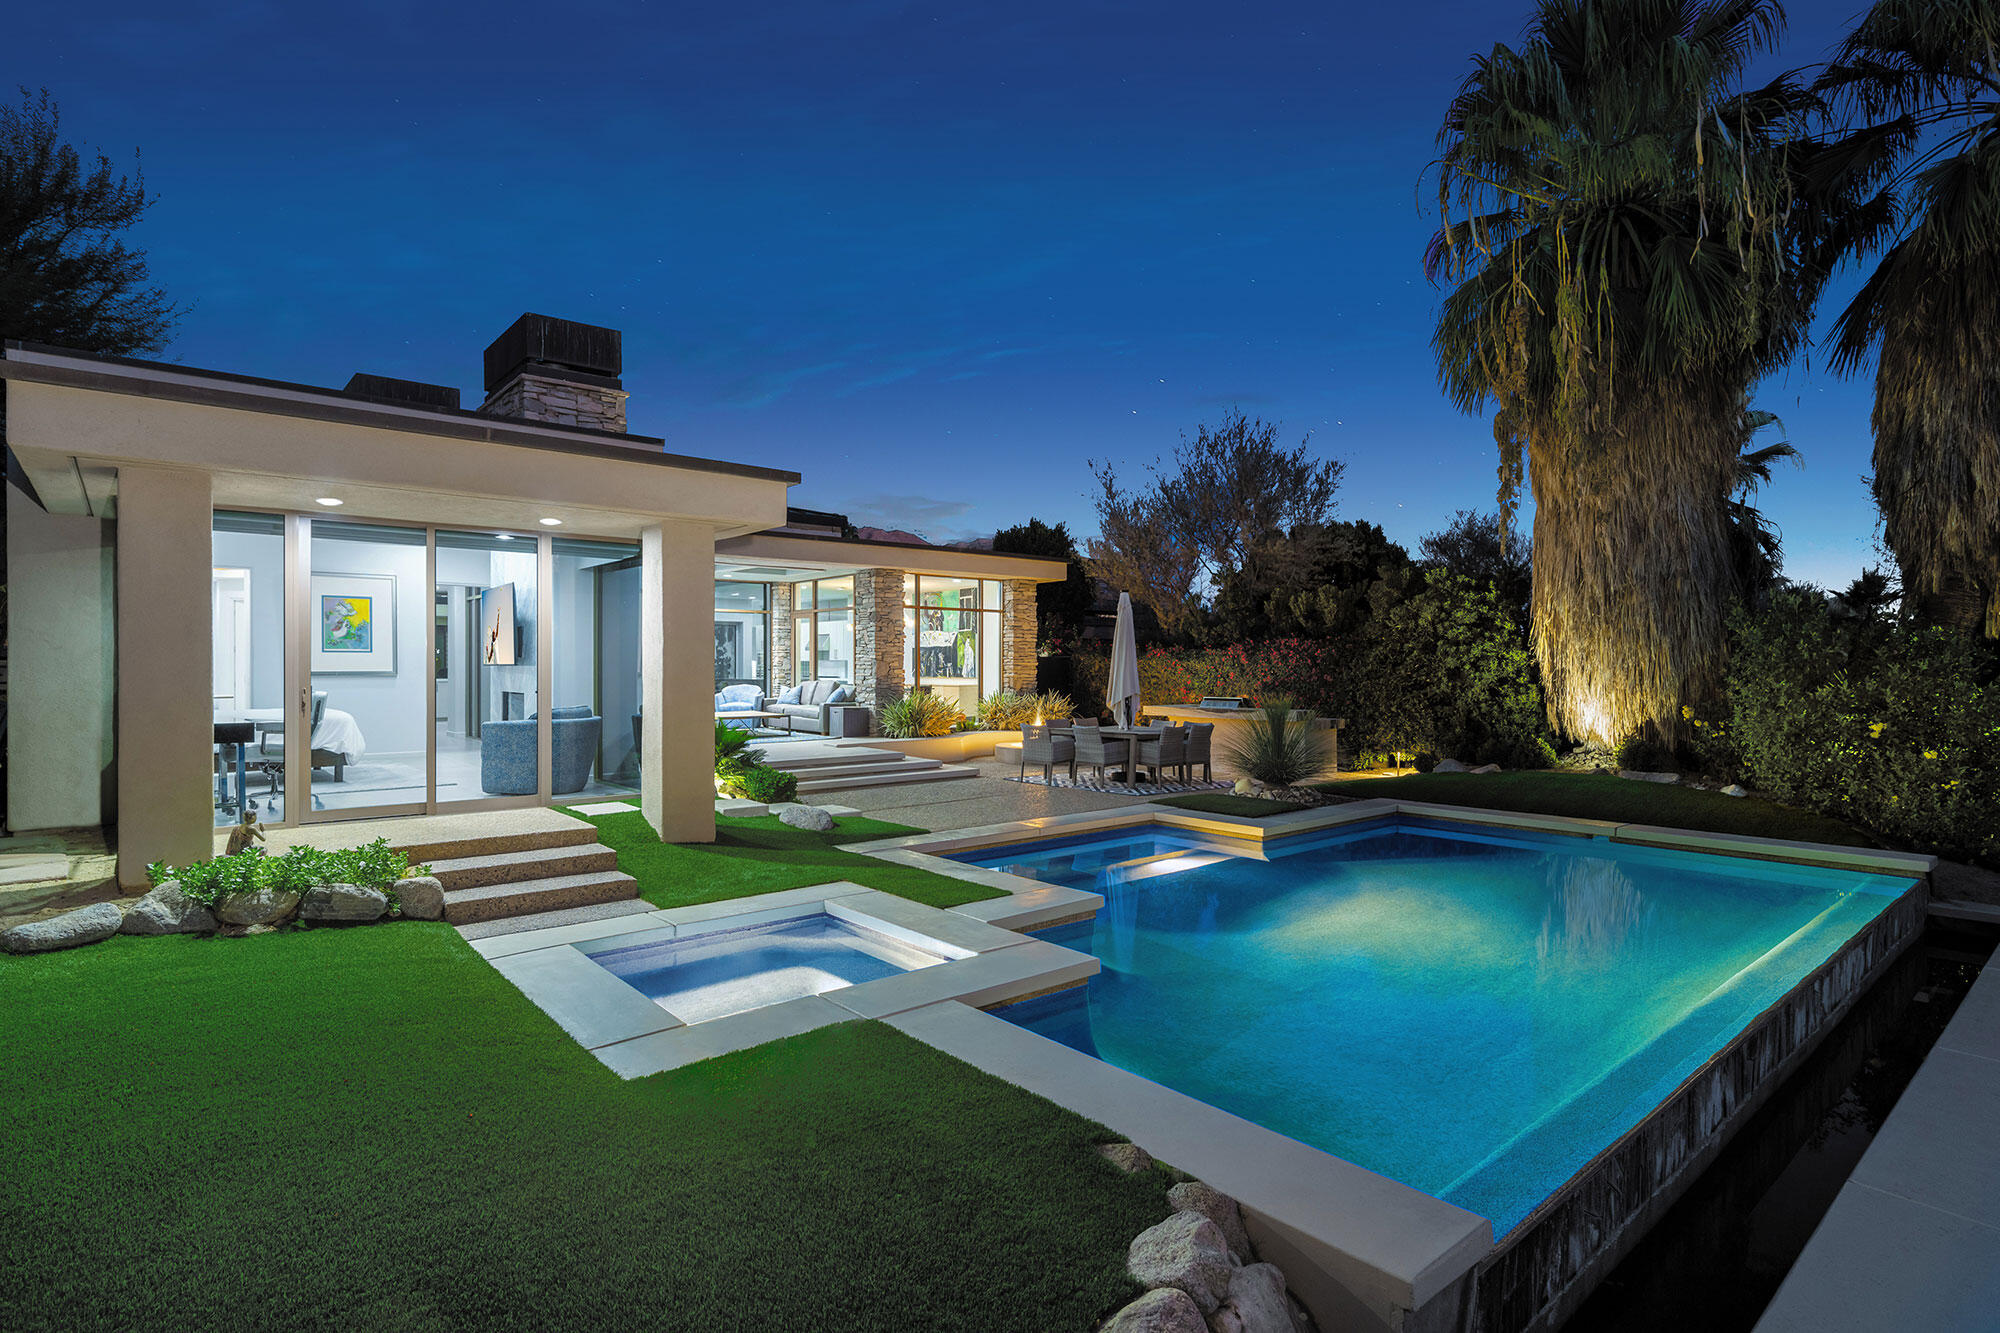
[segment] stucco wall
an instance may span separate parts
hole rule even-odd
[[[49,515],[12,486],[6,488],[11,691],[8,730],[8,823],[15,831],[99,825],[116,819],[112,779],[115,750],[114,525],[92,517]]]

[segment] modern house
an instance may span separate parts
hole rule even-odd
[[[463,410],[457,389],[359,374],[338,390],[15,343],[0,349],[5,405],[10,626],[7,826],[16,831],[116,824],[120,881],[141,883],[147,862],[199,859],[246,798],[266,822],[290,823],[499,808],[635,794],[661,836],[679,842],[713,838],[712,725],[716,689],[747,683],[772,696],[803,682],[840,681],[858,707],[847,726],[916,686],[974,701],[986,692],[1035,682],[1035,586],[1065,576],[1061,561],[858,539],[840,516],[787,508],[794,472],[670,453],[660,439],[628,434],[618,332],[526,314],[486,350],[483,405]]]

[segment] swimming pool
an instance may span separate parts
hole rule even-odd
[[[1016,1024],[1489,1218],[1503,1236],[1908,890],[1906,878],[1402,816],[1258,842],[1150,824],[954,853],[953,859],[1105,895],[1096,917],[1039,933],[1042,938],[1097,956],[1103,970],[1086,985],[995,1011]]]

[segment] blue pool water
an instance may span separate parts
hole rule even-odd
[[[602,949],[587,956],[687,1024],[842,988],[941,963],[944,956],[822,912],[754,925],[650,943]]]
[[[958,859],[1102,892],[1108,902],[1093,920],[1045,932],[1042,938],[1098,956],[1104,969],[1085,986],[996,1011],[1058,1041],[1486,1216],[1502,1235],[1905,891],[1907,880],[1406,818],[1258,844],[1147,828],[960,854]]]

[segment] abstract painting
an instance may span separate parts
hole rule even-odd
[[[326,595],[321,598],[320,628],[322,652],[371,653],[373,646],[373,598],[355,595]]]
[[[311,673],[395,674],[395,577],[390,575],[350,574],[316,572],[311,575],[311,603],[316,620],[311,643]]]

